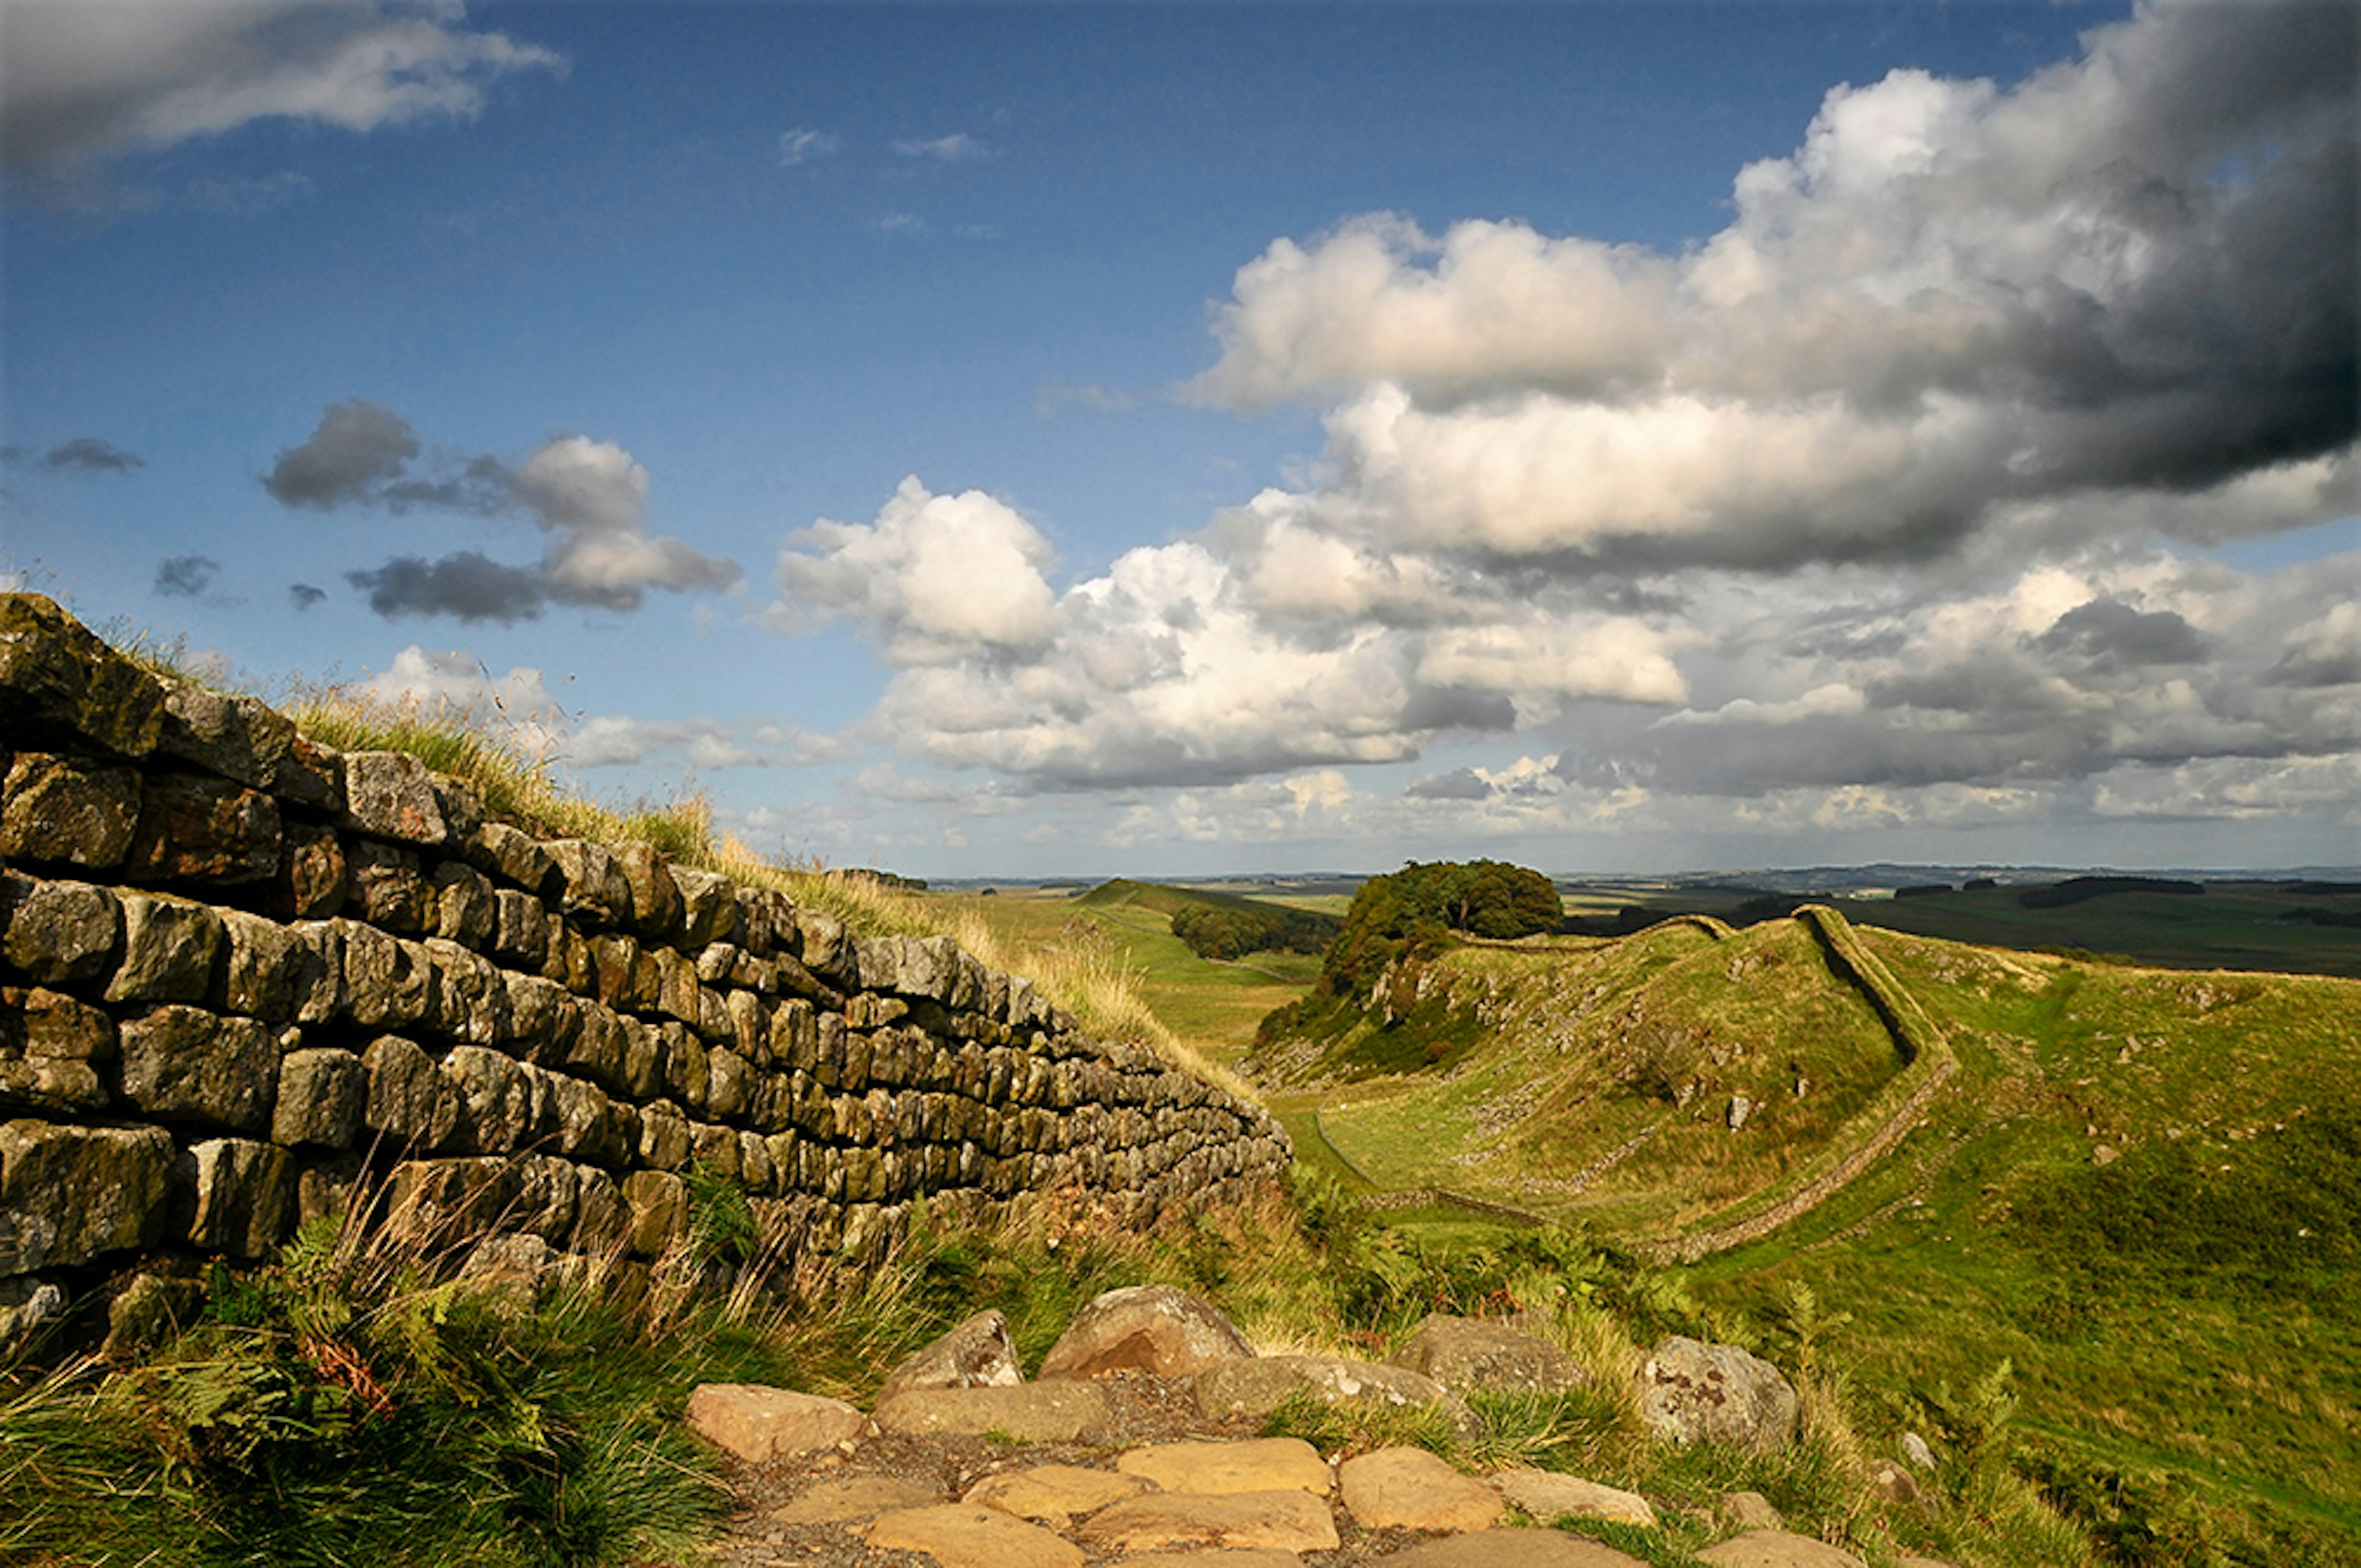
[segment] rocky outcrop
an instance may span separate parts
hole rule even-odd
[[[1642,1420],[1653,1435],[1678,1443],[1715,1442],[1763,1451],[1784,1448],[1795,1440],[1799,1404],[1794,1388],[1775,1366],[1737,1347],[1672,1336],[1658,1344],[1636,1376]]]
[[[648,848],[540,839],[492,820],[468,786],[394,752],[338,752],[308,740],[262,703],[163,680],[133,664],[38,595],[0,595],[0,1284],[29,1304],[124,1278],[148,1255],[265,1256],[303,1219],[380,1190],[401,1221],[457,1251],[499,1229],[571,1250],[653,1256],[682,1233],[691,1164],[742,1186],[774,1249],[863,1263],[881,1255],[918,1200],[978,1219],[1056,1188],[1087,1190],[1132,1222],[1284,1172],[1290,1148],[1271,1118],[1135,1046],[1091,1037],[1023,979],[990,971],[949,938],[862,938],[779,892],[669,862]]]

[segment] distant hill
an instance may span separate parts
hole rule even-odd
[[[1260,951],[1290,951],[1315,956],[1329,945],[1341,927],[1337,916],[1224,892],[1115,879],[1089,891],[1078,902],[1088,908],[1142,908],[1166,916],[1170,929],[1202,957],[1232,959]]]
[[[1361,1006],[1314,1033],[1267,1037],[1250,1060],[1302,1146],[1455,1234],[1510,1218],[1583,1226],[1625,1248],[1692,1262],[1686,1286],[1705,1308],[1776,1324],[1795,1286],[1852,1325],[1824,1350],[1910,1420],[1934,1421],[1951,1395],[2009,1363],[2020,1399],[2017,1428],[2062,1486],[2092,1487],[2169,1512],[2232,1517],[2257,1541],[2284,1526],[2361,1533],[2361,1453],[2349,1426],[2361,1397],[2361,981],[2343,978],[2175,970],[1979,947],[1868,927],[1810,908],[1743,928],[1689,916],[1622,938],[1466,945],[1371,983]],[[2136,891],[2020,916],[2055,919],[2149,898],[2195,915],[2228,903],[2216,883],[2202,899]],[[1878,905],[1915,912],[1981,892]]]

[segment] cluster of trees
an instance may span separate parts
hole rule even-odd
[[[1170,930],[1202,958],[1230,960],[1257,951],[1281,950],[1312,954],[1320,952],[1335,927],[1334,919],[1308,912],[1272,906],[1253,907],[1192,903],[1177,909],[1170,916]]]
[[[1266,1029],[1308,1026],[1364,993],[1378,974],[1391,965],[1403,990],[1412,986],[1419,963],[1463,936],[1505,940],[1558,928],[1564,909],[1555,887],[1543,873],[1496,861],[1465,862],[1407,863],[1401,871],[1368,880],[1357,890],[1335,940],[1328,947],[1312,994],[1266,1021]]]

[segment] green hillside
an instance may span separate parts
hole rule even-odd
[[[1432,959],[1410,983],[1389,975],[1340,1028],[1264,1040],[1248,1064],[1268,1078],[1303,1151],[1376,1187],[1587,1226],[1629,1248],[1688,1264],[1688,1288],[1723,1332],[1774,1336],[1795,1286],[1848,1322],[1826,1349],[1902,1419],[1937,1422],[1941,1403],[2008,1362],[2019,1397],[2015,1427],[2090,1518],[2143,1539],[2249,1542],[2239,1561],[2269,1562],[2274,1530],[2322,1531],[2361,1551],[2361,982],[2334,978],[2143,968],[1962,945],[1806,914],[1739,929],[1692,918],[1615,940],[1563,938],[1458,948]],[[2213,1561],[2158,1549],[2134,1562]]]

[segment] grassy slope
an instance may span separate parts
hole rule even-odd
[[[2361,1113],[2361,985],[2339,979],[2121,968],[1861,929],[1859,939],[1942,1027],[1961,1069],[1897,1148],[1811,1215],[1689,1273],[1701,1300],[1738,1321],[1771,1321],[1792,1284],[1807,1285],[1828,1312],[1850,1313],[1839,1357],[1905,1422],[1944,1385],[1961,1389],[2007,1357],[2025,1397],[2019,1425],[2077,1464],[2107,1471],[2170,1470],[2235,1512],[2268,1501],[2315,1527],[2361,1533],[2361,1311],[2345,1303],[2351,1254],[2310,1255],[2297,1236],[2309,1184],[2290,1137]],[[1433,1070],[1375,1075],[1273,1096],[1283,1115],[1310,1119],[1379,1187],[1453,1186],[1630,1235],[1691,1220],[1779,1180],[1901,1069],[1901,1058],[1857,992],[1837,981],[1797,924],[1781,920],[1715,942],[1696,930],[1661,928],[1624,941],[1460,950],[1441,964],[1454,1004],[1417,1010],[1399,1030],[1476,1030]],[[2195,1173],[2180,1224],[2198,1234],[2183,1246],[2110,1231],[2093,1205],[2150,1166]],[[1683,1034],[1706,1048],[1683,1059],[1707,1084],[1683,1111],[1631,1081],[1636,1056]],[[1328,1073],[1388,1054],[1365,1029],[1323,1058]],[[1650,1139],[1578,1190],[1570,1179],[1653,1124]],[[1732,1090],[1764,1101],[1743,1133],[1725,1125]],[[2017,1216],[2037,1211],[2068,1228],[2057,1245]]]

